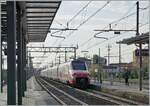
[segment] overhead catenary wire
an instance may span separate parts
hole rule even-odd
[[[148,22],[143,24],[142,24],[139,26],[140,28],[148,24]],[[132,48],[127,48],[129,49],[125,49],[121,52],[127,51],[125,50],[130,50]],[[116,36],[117,38],[122,36],[121,34],[120,36]],[[113,54],[117,54],[119,52],[116,52]],[[113,39],[115,36],[110,39],[109,40]],[[128,32],[125,32],[122,34],[126,33]],[[114,43],[112,46],[113,48]],[[132,29],[134,29],[133,27]],[[105,42],[105,41],[104,40],[104,42]],[[102,41],[102,43],[103,43],[103,42]]]
[[[73,18],[74,19],[86,8],[87,8],[92,1],[90,1],[80,10],[67,22],[69,24],[72,20],[73,22]]]
[[[123,17],[129,14],[133,9],[134,7],[135,9],[136,3],[135,3],[125,12],[127,13],[123,14],[123,16],[121,17]]]
[[[110,37],[108,40],[104,40],[101,42],[94,44],[86,49],[84,50],[87,50],[97,46],[100,44],[112,39],[117,37],[120,36],[121,36],[125,33],[128,33],[126,32],[125,32],[120,35]],[[148,24],[149,23],[145,23],[143,24],[142,24],[138,27],[141,27]],[[136,29],[134,28],[136,27],[132,28],[132,29]]]
[[[78,25],[75,29],[77,29],[87,22],[88,21],[99,12],[104,8],[111,2],[109,1],[107,1],[104,5],[91,15],[84,21]],[[74,32],[74,30],[70,32],[66,37],[66,39],[69,38]],[[60,40],[60,45],[62,41],[63,42],[65,40],[64,38],[61,42]]]
[[[79,11],[68,21],[66,26],[55,20],[53,21],[60,25],[64,27],[64,28],[68,28],[68,24],[72,21],[73,21],[73,19],[77,17],[84,9],[88,7],[88,5],[93,1],[90,1]]]
[[[122,51],[121,55],[125,53],[127,51],[131,50],[133,48],[129,48],[123,49],[122,47],[121,53]],[[112,55],[118,54],[120,52],[116,51],[118,52],[114,52]],[[112,47],[113,47],[113,46],[112,45]]]
[[[126,13],[121,16],[124,17],[128,15],[132,10],[134,7],[135,9],[136,3],[135,3],[125,12]],[[115,28],[118,24],[116,22],[113,28]],[[114,23],[109,23],[112,24]],[[127,16],[127,18],[128,18],[128,17]],[[121,18],[120,17],[120,19],[121,19]],[[112,26],[111,25],[111,27],[112,27]]]
[[[55,22],[61,26],[63,26],[64,28],[68,27],[59,22],[55,20],[53,21]]]
[[[72,21],[73,21],[73,19],[77,17],[87,6],[88,8],[88,5],[93,1],[90,1],[80,10],[68,21],[66,26],[65,26],[59,22],[55,20],[56,23],[64,27],[64,28],[68,28],[68,24]],[[59,40],[55,40],[54,44],[57,44],[55,43]]]
[[[112,24],[119,20],[120,20],[127,15],[130,11],[135,5],[135,3],[123,16],[123,17],[117,20],[111,22],[110,24]],[[80,47],[84,46],[87,42],[91,41],[94,37],[93,36],[86,41],[80,45]],[[99,32],[94,35],[97,35],[101,33],[102,33],[104,32]],[[105,26],[103,29],[107,28],[109,26]],[[131,13],[131,15],[132,15],[132,14]],[[128,15],[128,17],[129,17],[129,16]],[[127,18],[127,17],[126,16],[126,18]]]
[[[126,16],[124,15],[125,16],[117,20],[113,21],[110,23],[108,24],[112,24],[117,23],[127,18],[136,14],[136,12],[134,12]],[[83,46],[87,43],[88,43],[88,41],[91,41],[94,37],[92,39],[92,37],[86,41],[86,43],[80,44]],[[71,33],[72,35],[74,31],[73,31],[69,33],[67,37],[71,36]],[[143,10],[141,11],[148,9],[150,7],[146,6],[148,7],[140,9]],[[77,30],[80,26],[81,25],[82,27],[82,23],[76,28]],[[99,32],[95,34],[97,35],[104,32]],[[107,25],[106,27],[102,28],[104,29],[108,27]],[[62,41],[59,41],[61,42],[65,40],[64,38]],[[130,10],[129,8],[128,12]],[[132,9],[134,6],[133,4],[133,6]],[[129,12],[125,13],[126,14]],[[108,3],[109,3],[109,2],[108,1]],[[86,20],[85,19],[85,21],[86,21]],[[83,23],[84,25],[84,22]],[[60,43],[60,44],[61,44],[62,43]]]
[[[124,33],[128,33],[126,32],[125,32],[120,35],[115,36],[111,37],[107,40],[103,40],[103,41],[95,44],[87,48],[89,49],[94,47],[100,44],[112,39],[123,35]],[[144,23],[146,24],[142,24],[141,26],[138,27],[141,27],[149,23]],[[134,29],[133,27],[132,29]]]
[[[108,24],[112,24],[117,23],[127,18],[136,14],[136,12],[134,12],[126,16],[125,15],[121,18],[111,22],[111,23]],[[83,43],[82,43],[80,47],[84,46],[84,45],[93,39],[94,37],[92,35],[92,37],[88,39],[88,40]],[[94,35],[97,35],[102,33],[104,32],[99,32]],[[145,10],[149,8],[147,7],[143,9],[140,10]],[[103,29],[107,28],[109,26],[105,26]],[[127,14],[127,13],[126,12],[126,14]],[[146,24],[147,24],[147,23],[146,22]]]
[[[89,38],[85,44],[90,41],[91,41],[91,39],[95,38],[93,37],[90,38],[90,39]],[[132,14],[134,15],[133,12]],[[142,8],[142,10],[143,10],[143,9]],[[131,16],[132,16],[132,15],[131,14]],[[83,45],[84,45],[84,44],[83,43]]]
[[[84,21],[77,26],[76,29],[78,29],[80,27],[88,21],[99,12],[104,8],[111,2],[109,1],[105,4],[95,12]],[[70,35],[74,32],[73,30],[70,34],[69,33],[67,37],[72,36]]]
[[[117,23],[127,18],[136,14],[136,12],[132,12],[132,13],[119,19],[119,20],[114,21],[109,24],[112,24]],[[143,9],[140,10],[142,11],[148,9],[148,7],[147,7]]]

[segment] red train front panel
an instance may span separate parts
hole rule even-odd
[[[72,61],[71,64],[71,72],[70,70],[71,79],[69,80],[69,84],[71,84],[71,85],[83,88],[86,88],[89,84],[90,82],[89,77],[89,73],[87,69],[87,67],[85,63],[85,62],[77,60],[76,61]]]

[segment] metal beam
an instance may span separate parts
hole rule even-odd
[[[128,30],[116,29],[117,30],[113,29],[115,30],[111,29],[106,29],[108,30],[101,29],[97,29],[93,31],[102,31],[106,32],[113,31],[137,31],[135,30],[129,30],[131,29]]]
[[[27,20],[29,18],[53,18],[55,16],[27,16]]]
[[[27,1],[27,3],[58,3],[62,0],[58,1]]]
[[[1,42],[0,47],[1,47],[0,58],[1,59],[0,62],[1,62],[0,66],[1,70],[0,68],[1,72],[0,71],[1,76],[0,74],[1,80],[0,78],[1,82],[1,93],[3,93],[3,67],[4,61],[2,53],[2,44],[3,42],[1,38],[0,37],[1,41],[0,39]]]
[[[44,9],[42,8],[46,9],[44,8],[49,9],[57,9],[59,7],[55,6],[54,7],[50,6],[42,6],[44,7],[40,6],[27,6],[26,9],[32,9],[30,8],[36,9],[34,8],[39,9]]]
[[[54,47],[56,46],[52,47],[45,47],[47,46],[42,47],[38,47],[32,46],[34,47],[26,47],[29,49],[37,48],[38,49],[42,48],[43,49],[51,49],[55,48],[53,49],[57,48],[55,49],[64,48],[72,48],[72,49],[76,48],[77,50],[77,47],[66,47],[68,46],[64,47],[66,46],[60,47]]]
[[[49,23],[48,22],[42,23],[37,23],[39,22],[35,23],[27,23],[27,25],[31,25],[35,24],[39,25],[37,24],[43,24],[41,25],[45,24],[43,25],[49,25]]]
[[[16,2],[14,1],[7,1],[7,20],[8,26],[7,25],[8,30],[7,28],[8,33],[7,31],[8,36],[6,37],[8,37],[7,41],[8,43],[7,48],[8,52],[7,59],[8,64],[7,79],[8,84],[7,85],[7,104],[10,105],[16,105]]]
[[[24,52],[25,48],[25,38],[23,34],[22,45],[22,66],[23,64],[22,69],[22,88],[23,92],[21,93],[23,93],[22,95],[24,98],[25,94],[25,57],[24,59],[25,55],[25,50]]]
[[[45,12],[40,11],[42,12],[37,11],[31,12],[33,11],[27,11],[27,13],[34,13],[32,14],[36,13],[40,14],[41,13],[47,13],[45,14],[50,13],[55,13],[55,11],[53,12],[45,11],[47,12],[43,11]]]
[[[27,69],[26,71],[27,67],[26,69],[27,62],[27,58],[26,57],[27,53],[26,46],[26,40],[24,43],[24,73],[25,71],[24,78],[24,85],[25,83],[24,87],[25,86],[24,90],[27,91],[27,84],[26,82],[27,78],[27,74],[26,76],[27,72],[26,73]]]
[[[21,31],[22,27],[21,24],[22,26],[21,19],[21,8],[20,10],[19,6],[17,6],[17,19],[18,17],[17,22],[17,39],[18,45],[17,43],[18,48],[17,46],[18,50],[18,54],[17,52],[18,58],[17,65],[18,63],[17,68],[18,68],[17,71],[17,80],[18,84],[17,82],[18,86],[17,85],[18,89],[18,105],[22,105],[22,29]]]
[[[46,24],[47,25],[34,25],[28,24],[27,27],[29,28],[33,28],[40,27],[38,28],[43,27],[41,28],[46,27],[48,28],[50,26]]]
[[[39,52],[44,53],[57,53],[55,52],[60,53],[65,53],[65,51],[37,51],[39,50],[34,51],[31,50],[27,52],[36,52],[41,53]],[[67,53],[72,52],[70,53],[75,53],[75,51],[67,51]]]
[[[0,50],[1,48],[0,55],[0,64],[1,62],[0,67],[0,81],[1,79],[0,84],[0,92],[2,93],[3,92],[3,88],[2,75],[2,35],[0,34]],[[1,2],[0,4],[0,12],[1,10]],[[0,19],[0,26],[1,24],[1,18]],[[0,28],[0,31],[1,32],[1,30],[3,28]],[[1,13],[0,16],[1,17]]]
[[[142,43],[139,43],[139,67],[140,65],[139,74],[139,90],[142,91],[142,82],[143,78],[142,65]],[[137,36],[141,35],[139,33],[139,2],[138,0],[136,4],[137,6],[137,17],[136,22],[137,20],[136,25],[136,36]]]
[[[78,29],[66,28],[50,28],[50,30],[59,30],[63,31],[70,30],[78,30]]]

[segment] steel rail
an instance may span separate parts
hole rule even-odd
[[[106,102],[111,102],[117,105],[120,105],[121,103],[114,100],[110,100],[110,98],[99,96],[101,95],[98,95],[85,91],[75,88],[73,89],[80,94],[83,93],[87,95],[88,96],[92,97],[93,96],[95,98],[103,100]],[[57,84],[58,85],[59,84],[60,86],[60,84],[68,88],[74,88],[70,86],[68,86],[57,81],[49,80]],[[48,80],[47,78],[46,80]],[[44,78],[44,80],[45,80],[45,79]],[[89,99],[89,101],[90,101],[90,100]]]
[[[142,103],[138,102],[127,99],[113,95],[106,93],[101,92],[94,90],[88,89],[88,92],[97,93],[95,94],[101,95],[106,97],[113,98],[115,100],[125,103],[133,105],[145,105]]]
[[[57,97],[44,86],[44,84],[42,84],[42,83],[37,77],[36,80],[42,87],[43,89],[44,87],[44,91],[45,90],[57,101],[61,104],[64,105],[68,105],[65,103]]]
[[[143,103],[138,102],[130,100],[123,98],[108,94],[100,92],[94,90],[93,89],[91,93],[88,88],[88,91],[85,91],[75,88],[74,89],[80,92],[87,93],[89,95],[91,95],[101,99],[108,100],[106,101],[110,100],[108,101],[121,105],[129,105],[127,104],[134,105],[138,105],[136,104],[140,105],[143,105]],[[56,82],[54,83],[60,84],[60,82],[55,81]],[[71,86],[67,86],[69,88],[73,88]],[[55,82],[53,80],[50,81],[52,81]]]
[[[64,95],[72,99],[82,105],[87,105],[87,104],[77,99],[63,91],[57,88],[46,81],[41,78],[39,79],[41,80],[49,86],[53,88],[59,92],[63,93]]]

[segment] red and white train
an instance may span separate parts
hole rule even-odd
[[[84,61],[78,60],[72,60],[72,61],[62,64],[56,65],[58,66],[50,67],[49,67],[41,72],[41,76],[42,76],[54,79],[54,80],[58,80],[62,82],[66,83],[72,86],[83,88],[87,88],[90,83],[90,79],[89,74],[86,63]]]

